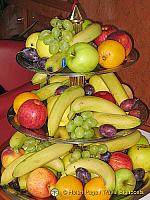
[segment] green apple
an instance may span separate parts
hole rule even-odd
[[[74,72],[83,73],[89,72],[95,69],[98,63],[98,61],[99,57],[98,52],[94,47],[87,43],[80,42],[75,44],[70,47],[67,53],[66,59],[66,63],[69,69]]]
[[[87,19],[83,21],[85,22],[82,23],[82,30],[86,29],[88,26],[92,24],[92,21]]]
[[[149,141],[148,140],[145,136],[141,134],[140,139],[137,144],[140,144],[149,145]]]
[[[47,57],[48,58],[52,56],[49,51],[49,45],[45,45],[43,41],[39,39],[38,38],[36,45],[36,49],[39,56],[39,57],[44,58],[42,57]]]
[[[40,32],[37,32],[30,34],[26,40],[25,45],[26,48],[31,47],[36,49],[36,45],[38,38]]]
[[[129,194],[134,191],[136,183],[136,179],[132,171],[126,168],[122,168],[120,169],[116,171],[115,170],[116,182],[115,190],[114,190],[116,194],[121,194],[125,195]]]
[[[133,165],[133,169],[138,168],[143,168],[146,172],[150,171],[150,160],[149,162],[150,154],[150,146],[148,145],[136,145],[134,146],[130,148],[129,147],[128,154],[129,156],[132,161]]]

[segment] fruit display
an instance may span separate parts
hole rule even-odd
[[[111,25],[104,26],[86,19],[82,25],[82,30],[76,32],[73,22],[67,19],[62,20],[58,18],[55,18],[50,21],[51,29],[31,34],[26,40],[25,47],[17,56],[17,60],[21,66],[25,64],[28,70],[32,70],[37,72],[31,80],[33,84],[40,84],[40,89],[35,90],[18,94],[14,99],[12,107],[8,110],[8,120],[13,127],[16,128],[16,132],[12,135],[7,146],[3,150],[1,154],[1,161],[2,165],[1,174],[1,186],[3,190],[13,192],[18,199],[24,198],[25,199],[66,200],[94,200],[98,199],[105,200],[130,199],[139,197],[148,193],[150,186],[150,166],[149,161],[150,151],[149,142],[138,128],[145,123],[148,117],[148,110],[145,104],[139,99],[135,95],[130,87],[120,81],[114,72],[122,65],[130,60],[130,55],[133,50],[133,45],[132,40],[128,34]],[[105,69],[111,70],[106,73]]]

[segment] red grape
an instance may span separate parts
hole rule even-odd
[[[136,99],[128,99],[124,100],[122,103],[121,101],[120,107],[126,112],[133,110],[134,107],[136,103]]]
[[[115,127],[109,124],[103,124],[105,125],[101,125],[99,128],[99,133],[105,137],[111,138],[112,137],[115,135],[116,135],[117,131]]]

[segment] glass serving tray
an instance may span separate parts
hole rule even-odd
[[[97,75],[107,73],[119,71],[128,67],[133,64],[138,60],[139,56],[139,54],[137,50],[136,49],[132,49],[130,53],[126,58],[123,63],[119,66],[115,68],[109,69],[104,69],[102,66],[98,65],[97,66],[94,70],[94,71],[86,73],[77,73],[73,72],[67,67],[62,68],[59,70],[55,72],[51,72],[46,69],[41,67],[37,67],[37,66],[36,62],[32,62],[26,59],[23,55],[23,51],[18,52],[16,56],[16,59],[19,65],[25,69],[35,72],[42,73],[52,76],[53,75],[70,76],[70,77],[83,76],[89,75],[89,76],[93,75]]]
[[[122,130],[118,130],[117,134],[114,137],[110,138],[106,138],[98,136],[96,136],[90,139],[75,139],[77,140],[69,139],[57,138],[48,136],[48,132],[47,127],[45,124],[42,128],[34,130],[28,129],[18,124],[15,119],[15,113],[12,106],[8,111],[7,116],[7,117],[10,124],[17,130],[22,133],[23,133],[28,136],[45,141],[49,141],[54,143],[58,143],[73,144],[82,145],[90,143],[104,142],[105,141],[112,140],[116,139],[120,137],[123,137],[132,133],[145,123],[148,117],[148,110],[146,106],[141,100],[137,99],[137,109],[140,109],[142,117],[141,118],[141,125],[137,127],[130,129]]]

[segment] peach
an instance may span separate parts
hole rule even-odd
[[[40,198],[46,198],[50,196],[51,196],[51,189],[53,188],[57,181],[56,177],[53,173],[53,172],[45,168],[38,168],[34,170],[29,174],[27,181],[27,191],[32,195],[35,197]]]
[[[24,154],[24,150],[22,149],[21,149],[18,151],[16,151],[9,146],[5,148],[2,152],[1,157],[1,161],[4,168],[5,168],[12,162],[19,157]]]
[[[118,31],[114,32],[109,35],[108,35],[107,39],[114,40],[119,42],[124,46],[126,54],[126,56],[128,56],[132,49],[133,44],[131,36],[126,32],[124,31]]]

